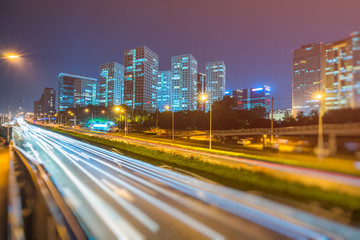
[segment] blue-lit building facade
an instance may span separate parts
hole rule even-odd
[[[96,102],[97,86],[97,79],[82,75],[65,73],[59,73],[59,94],[58,107],[59,111],[65,111],[69,108],[76,107],[84,107],[90,105],[96,105],[97,101]]]
[[[225,93],[226,73],[226,69],[225,65],[223,61],[217,61],[215,62],[210,62],[206,63],[205,68],[206,66],[206,94],[208,98],[208,103],[210,104],[206,104],[206,111],[210,110],[210,106],[215,102],[220,101],[223,99]]]
[[[100,67],[99,91],[99,106],[106,106],[119,105],[123,104],[124,88],[124,66],[119,63],[115,62],[111,62],[109,63],[101,64]]]
[[[166,106],[171,106],[171,90],[172,86],[171,75],[171,71],[167,70],[168,71],[160,71],[158,75],[157,94],[157,108],[158,108],[160,112],[165,111]]]
[[[147,47],[143,46],[137,48],[126,50],[124,55],[124,104],[125,104],[135,110],[154,112],[157,107],[157,89],[159,65],[159,56],[154,52]]]
[[[322,68],[323,48],[323,44],[307,44],[309,45],[304,45],[297,49],[293,51],[293,58],[292,95],[292,111],[295,117],[299,112],[303,112],[306,116],[314,110],[319,110],[319,100],[315,98],[315,95],[320,93],[320,90],[322,74],[321,70]]]
[[[171,111],[182,111],[187,110],[191,111],[197,109],[197,74],[198,64],[196,60],[193,55],[189,54],[184,54],[186,55],[173,56],[171,60],[172,82],[172,100]]]
[[[262,108],[265,109],[267,118],[269,116],[271,100],[270,94],[271,90],[270,87],[266,86],[261,86],[263,87],[244,89],[242,91],[242,109],[250,110],[258,108]]]

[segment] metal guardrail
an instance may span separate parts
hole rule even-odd
[[[55,186],[52,182],[43,166],[38,163],[34,163],[28,160],[24,155],[21,150],[12,145],[11,150],[11,157],[9,175],[9,213],[8,215],[9,235],[8,239],[28,239],[32,240],[43,239],[87,239],[87,236]]]

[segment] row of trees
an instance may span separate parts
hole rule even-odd
[[[157,111],[153,113],[133,110],[124,105],[116,107],[107,107],[89,106],[86,108],[75,108],[71,109],[67,112],[62,112],[63,122],[68,121],[73,117],[68,112],[74,113],[77,117],[78,121],[89,121],[92,116],[96,119],[109,120],[114,121],[120,128],[124,128],[125,112],[129,115],[128,122],[131,129],[136,130],[146,130],[157,126],[163,129],[171,129],[172,120],[172,113],[169,111],[161,112]],[[226,99],[213,104],[212,109],[213,129],[223,130],[249,128],[265,128],[270,127],[271,121],[267,116],[264,108],[258,108],[250,110],[240,110],[236,109],[236,102],[232,99]],[[175,125],[175,129],[192,130],[205,130],[209,129],[210,113],[199,110],[194,111],[182,111],[174,113]],[[337,123],[360,122],[360,109],[356,110],[346,109],[344,110],[336,110],[327,112],[324,116],[324,123]],[[318,123],[318,112],[314,111],[306,117],[301,111],[296,117],[285,115],[284,121],[275,121],[273,126],[278,127],[310,125],[314,125]]]

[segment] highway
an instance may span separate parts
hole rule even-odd
[[[29,124],[19,118],[19,126],[14,131],[14,144],[29,160],[42,163],[49,175],[82,227],[90,238],[105,239],[355,239],[360,233],[357,229],[320,218],[268,200],[251,194],[207,182],[148,164],[44,129]]]
[[[129,138],[102,133],[93,132],[69,128],[68,130],[75,131],[88,135],[111,139],[116,139],[125,142],[134,143],[139,145],[156,147],[157,148],[161,147],[168,150],[172,150],[191,154],[215,163],[223,163],[231,165],[245,164],[263,167],[277,171],[283,174],[290,174],[297,177],[299,181],[304,179],[308,182],[312,181],[312,185],[327,186],[349,186],[353,188],[351,190],[359,191],[360,187],[360,177],[341,173],[297,166],[274,162],[258,160],[246,158],[229,156],[216,154],[203,151],[188,149],[186,147],[173,146],[165,143],[151,142],[146,139],[145,140]],[[345,162],[344,164],[349,164]]]

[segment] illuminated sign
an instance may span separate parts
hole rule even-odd
[[[264,89],[262,88],[254,88],[250,91],[262,91]]]

